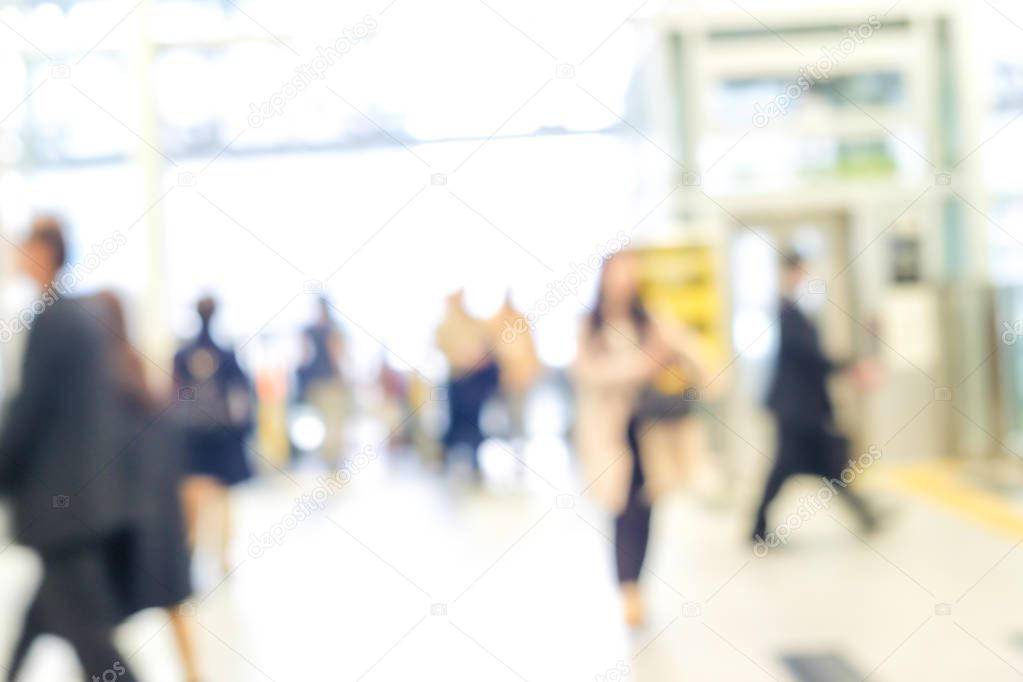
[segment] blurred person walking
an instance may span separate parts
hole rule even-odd
[[[344,347],[343,337],[332,317],[328,299],[321,296],[317,302],[317,319],[303,330],[304,360],[297,371],[298,387],[298,400],[313,407],[323,421],[325,432],[323,443],[320,449],[322,455],[330,466],[336,467],[344,446],[344,427],[346,396],[341,370]]]
[[[529,394],[541,372],[542,367],[536,351],[529,323],[525,316],[514,307],[509,292],[500,310],[490,321],[493,339],[494,353],[499,369],[501,396],[508,416],[508,432],[513,444],[520,444],[526,435],[525,414]]]
[[[705,373],[695,344],[685,331],[663,320],[654,320],[640,300],[636,257],[630,252],[620,252],[606,260],[599,285],[597,302],[581,333],[577,357],[572,369],[577,391],[577,410],[575,437],[586,488],[599,504],[614,516],[614,543],[617,578],[621,590],[625,622],[631,626],[641,625],[645,615],[639,584],[649,540],[653,504],[662,494],[681,483],[686,453],[686,424],[682,412],[672,415],[641,410],[640,395],[653,384],[656,374],[671,366],[684,366],[691,386],[701,385]]]
[[[130,485],[128,490],[134,497],[132,504],[132,531],[129,538],[130,560],[124,571],[125,616],[150,608],[161,608],[167,611],[178,647],[182,669],[188,682],[200,680],[190,627],[182,606],[192,592],[181,487],[185,471],[186,446],[183,433],[168,415],[168,401],[158,399],[145,380],[145,369],[141,356],[129,340],[124,308],[119,298],[111,292],[101,292],[94,297],[99,316],[105,329],[117,394],[117,403],[124,415],[123,442],[120,449],[130,467]]]
[[[436,333],[436,343],[448,362],[449,378],[446,386],[449,412],[449,422],[442,440],[445,464],[450,466],[454,457],[462,451],[468,453],[473,473],[478,479],[481,475],[478,450],[484,439],[480,424],[480,417],[484,404],[497,390],[499,379],[499,368],[492,358],[493,346],[490,330],[485,322],[472,317],[465,308],[464,291],[460,290],[448,296],[446,315]]]
[[[388,448],[392,453],[412,444],[415,428],[413,421],[416,411],[412,408],[410,392],[410,378],[390,361],[390,353],[385,349],[381,349],[381,358],[379,374],[377,379],[382,397],[381,416],[388,433]]]
[[[215,550],[224,576],[231,572],[230,545],[232,538],[232,518],[230,500],[230,488],[251,478],[252,472],[246,454],[245,441],[253,426],[252,389],[248,378],[240,367],[234,352],[217,344],[212,335],[212,323],[218,306],[212,297],[202,297],[195,307],[201,325],[197,337],[183,346],[174,357],[174,384],[177,400],[179,422],[185,429],[188,457],[185,491],[185,506],[190,546],[196,550],[201,540],[200,529],[208,516],[208,527],[219,535]]]
[[[782,271],[782,297],[779,313],[780,339],[775,369],[768,393],[767,406],[774,416],[777,424],[777,448],[775,461],[766,481],[764,491],[755,516],[751,539],[755,542],[768,541],[767,518],[769,507],[789,477],[801,474],[819,475],[829,479],[841,479],[848,457],[848,440],[838,432],[827,386],[829,375],[850,367],[853,363],[837,363],[828,358],[821,345],[816,328],[810,318],[799,306],[799,291],[807,276],[807,267],[801,255],[792,251],[784,256]],[[838,486],[838,492],[858,517],[865,531],[874,531],[878,520],[865,501],[845,484]]]
[[[115,576],[129,563],[124,540],[130,517],[129,473],[118,450],[120,429],[115,391],[102,331],[87,301],[71,297],[57,278],[68,260],[63,227],[54,217],[37,218],[21,250],[21,268],[41,288],[24,353],[20,391],[12,401],[0,438],[0,490],[12,500],[16,540],[36,550],[42,559],[42,580],[30,605],[8,669],[8,681],[16,679],[38,634],[55,634],[71,643],[88,679],[104,678],[113,672],[123,682],[136,680],[113,644],[113,628],[123,615]]]

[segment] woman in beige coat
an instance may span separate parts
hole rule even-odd
[[[702,364],[697,358],[694,345],[684,331],[650,317],[639,299],[637,268],[634,254],[618,253],[605,263],[596,306],[582,333],[573,373],[577,389],[576,445],[580,454],[585,490],[615,516],[615,547],[617,574],[623,597],[626,622],[637,626],[644,617],[638,584],[649,537],[652,504],[658,495],[678,483],[684,472],[682,456],[694,431],[687,425],[694,420],[660,421],[644,420],[634,412],[639,391],[652,382],[655,376],[669,367],[684,366],[690,386],[698,388],[703,382]]]

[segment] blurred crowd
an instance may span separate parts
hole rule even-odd
[[[213,330],[219,302],[208,295],[195,302],[199,333],[182,344],[174,356],[172,387],[150,381],[149,361],[130,339],[124,305],[115,293],[101,292],[87,296],[48,295],[28,322],[19,390],[11,402],[0,435],[0,493],[11,503],[16,540],[36,551],[43,562],[42,580],[27,612],[7,677],[16,680],[38,635],[55,634],[72,644],[90,680],[114,669],[119,680],[136,680],[113,644],[112,630],[131,615],[150,607],[168,610],[187,679],[198,681],[200,668],[182,606],[193,592],[191,564],[197,553],[215,558],[224,579],[231,575],[232,491],[258,473],[248,451],[258,424],[258,390],[233,349],[218,341]],[[576,406],[572,434],[586,491],[613,523],[614,557],[625,622],[641,625],[645,612],[640,581],[657,501],[708,462],[709,445],[699,417],[715,394],[716,373],[693,331],[650,312],[642,297],[636,255],[625,250],[604,259],[596,302],[583,322],[576,358],[570,371]],[[777,540],[769,522],[771,504],[786,481],[801,473],[822,477],[859,517],[866,532],[879,528],[878,514],[848,486],[849,442],[837,429],[827,387],[828,376],[851,369],[863,374],[864,362],[834,362],[823,353],[812,316],[800,302],[807,264],[794,252],[784,256],[776,367],[766,404],[777,420],[777,453],[749,530],[749,542],[765,546]],[[490,320],[473,317],[460,290],[450,295],[435,341],[449,368],[445,385],[433,388],[448,412],[435,441],[442,470],[480,482],[485,408],[497,402],[504,416],[504,434],[514,457],[520,460],[527,434],[527,405],[544,372],[526,319],[509,298]],[[294,462],[307,453],[330,468],[341,468],[350,443],[345,427],[357,398],[345,376],[345,336],[326,297],[319,298],[314,319],[300,331],[304,349],[290,400],[296,413],[313,415],[322,428],[315,439],[292,444]],[[44,294],[51,291],[67,264],[65,232],[57,218],[39,217],[19,248],[22,270]],[[409,376],[384,361],[379,378],[391,446],[428,450],[409,424],[419,402]]]

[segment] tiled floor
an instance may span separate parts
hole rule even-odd
[[[225,582],[206,577],[194,605],[203,664],[210,682],[322,680],[638,680],[795,680],[781,657],[837,652],[869,680],[1011,680],[1023,677],[1022,553],[1012,535],[988,530],[973,520],[883,486],[883,468],[872,485],[894,512],[886,531],[863,542],[843,508],[824,509],[807,520],[786,545],[760,558],[741,542],[749,505],[707,506],[683,494],[659,508],[645,589],[651,606],[648,626],[633,634],[622,628],[611,576],[608,520],[581,498],[559,455],[544,457],[540,448],[522,485],[476,493],[383,457],[370,463],[319,512],[287,529],[280,544],[255,557],[248,552],[249,537],[283,525],[296,497],[316,490],[318,474],[307,472],[254,486],[240,494],[236,572]],[[147,612],[122,628],[121,648],[147,681],[179,680],[165,616]],[[1,647],[7,648],[34,577],[35,565],[28,554],[14,547],[0,554]],[[63,644],[46,639],[37,645],[28,682],[76,680]],[[786,490],[777,510],[793,509],[815,486],[808,480]]]

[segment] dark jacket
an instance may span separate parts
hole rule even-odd
[[[174,386],[177,394],[178,422],[188,432],[227,431],[243,437],[254,427],[251,406],[251,383],[241,367],[233,350],[223,348],[214,341],[207,330],[203,330],[194,340],[184,345],[174,356],[173,367]],[[205,351],[212,362],[213,375],[206,377],[196,376],[189,364],[189,358],[198,351]]]
[[[59,299],[36,317],[29,332],[24,357],[20,392],[12,401],[0,437],[0,489],[12,498],[16,539],[46,554],[103,540],[122,529],[128,521],[127,471],[117,450],[122,429],[114,399],[113,381],[98,322],[85,300]]]
[[[783,299],[780,310],[780,339],[776,365],[767,396],[767,405],[782,427],[804,430],[820,430],[831,424],[833,417],[832,406],[827,389],[827,381],[829,374],[839,368],[824,353],[814,326],[804,313],[790,299]]]

